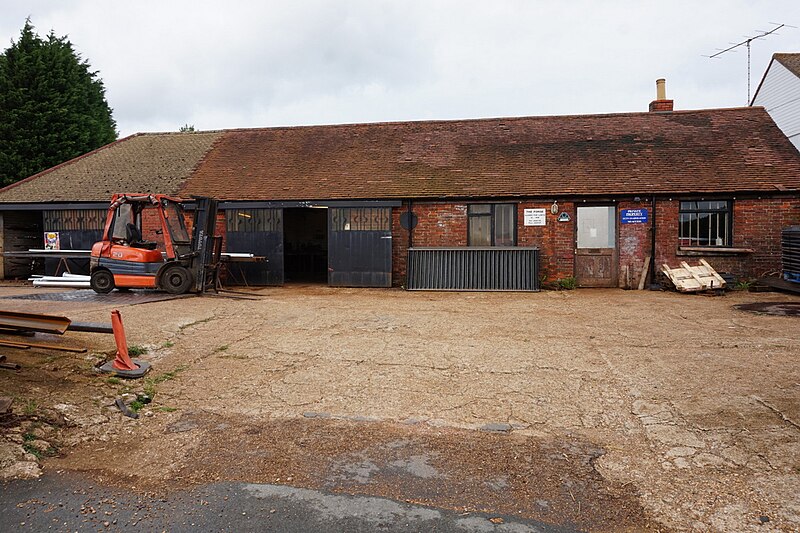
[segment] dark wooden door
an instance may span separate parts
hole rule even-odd
[[[392,259],[391,208],[355,207],[351,208],[329,208],[328,282],[330,286],[365,287],[391,287]]]
[[[95,243],[101,240],[107,213],[107,209],[64,209],[42,211],[43,227],[44,232],[57,232],[61,250],[90,250]],[[89,275],[89,256],[85,258],[45,258],[45,274],[58,276],[67,271],[74,274]]]
[[[282,285],[284,281],[284,266],[282,209],[227,209],[226,214],[226,238],[225,251],[230,252],[250,253],[267,258],[266,262],[248,263],[239,263],[233,262],[228,265],[230,279],[227,283],[234,284],[261,285]]]
[[[616,218],[616,210],[614,206],[588,206],[577,208],[575,269],[577,285],[583,287],[617,287]]]

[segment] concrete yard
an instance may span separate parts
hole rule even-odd
[[[4,350],[11,360],[24,366],[18,373],[0,369],[0,396],[13,396],[16,419],[1,426],[0,475],[38,474],[33,458],[13,451],[41,440],[43,472],[66,471],[126,490],[165,494],[209,483],[267,483],[336,493],[367,495],[465,513],[480,512],[591,531],[648,530],[787,531],[800,530],[800,317],[752,314],[732,307],[745,302],[800,302],[798,297],[785,294],[734,292],[714,297],[662,292],[607,290],[549,291],[538,293],[436,293],[298,286],[255,290],[242,294],[147,301],[148,296],[130,292],[56,300],[23,298],[59,292],[3,284],[0,289],[0,309],[59,314],[77,321],[110,322],[110,310],[120,308],[130,344],[145,348],[153,369],[147,380],[122,383],[92,371],[96,361],[115,351],[111,335],[69,332],[62,338],[37,335],[48,342],[90,347],[89,354]],[[143,406],[139,420],[122,417],[112,402],[127,389],[139,392],[146,386],[155,391],[153,403]]]

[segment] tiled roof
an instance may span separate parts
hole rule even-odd
[[[778,61],[785,67],[792,72],[795,76],[800,77],[800,53],[773,53],[773,59]]]
[[[534,117],[271,128],[202,133],[139,134],[117,142],[0,191],[0,202],[107,201],[114,192],[158,192],[184,196],[205,195],[227,200],[278,200],[371,199],[596,195],[625,195],[800,190],[800,155],[761,107],[731,109],[576,116]]]
[[[220,133],[206,133],[140,134],[125,138],[21,181],[0,190],[0,202],[109,201],[113,193],[120,192],[146,192],[175,194],[183,181],[197,165]]]
[[[761,107],[676,112],[389,123],[234,130],[226,131],[180,191],[180,195],[208,195],[230,200],[296,200],[396,198],[587,195],[800,190],[800,155]]]

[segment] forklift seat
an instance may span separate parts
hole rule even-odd
[[[135,224],[129,223],[126,226],[126,239],[130,247],[152,250],[157,248],[157,243],[152,241],[143,241],[141,232]]]

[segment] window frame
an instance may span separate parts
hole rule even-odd
[[[517,216],[518,214],[517,203],[506,203],[500,202],[498,203],[473,203],[467,205],[467,246],[472,247],[485,245],[474,245],[471,241],[471,228],[473,219],[482,218],[488,218],[490,222],[490,242],[489,247],[512,247],[517,245],[518,233],[518,223]],[[500,245],[496,244],[496,206],[511,206],[512,210],[512,243],[508,245]],[[489,213],[473,213],[471,209],[478,206],[489,206]]]
[[[724,249],[733,247],[733,239],[734,241],[733,229],[734,201],[731,199],[693,199],[680,199],[678,205],[678,241],[680,249],[697,248],[711,248]],[[683,237],[681,232],[683,227],[682,215],[698,215],[700,214],[717,215],[722,214],[726,214],[726,223],[724,228],[726,241],[721,244],[711,243],[703,244],[699,242],[700,238],[699,233],[695,238],[691,234],[687,237]],[[725,208],[719,208],[684,208],[684,204],[689,203],[699,203],[701,202],[725,202]]]

